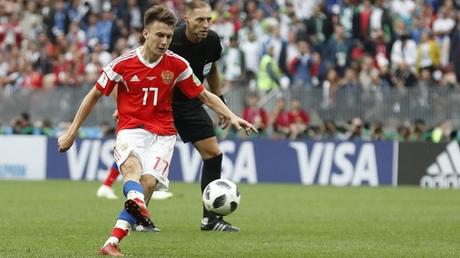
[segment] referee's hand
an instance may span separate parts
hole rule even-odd
[[[223,129],[226,129],[230,124],[230,120],[221,115],[219,115],[219,121],[218,125]]]
[[[258,134],[258,130],[250,123],[243,119],[237,116],[235,116],[235,117],[231,119],[231,123],[234,128],[238,130],[244,129],[245,132],[248,136],[251,131],[257,134]]]

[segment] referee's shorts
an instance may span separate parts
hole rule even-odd
[[[183,142],[194,142],[206,139],[215,136],[215,133],[212,120],[202,105],[188,106],[174,105],[173,107],[174,123],[179,135]]]

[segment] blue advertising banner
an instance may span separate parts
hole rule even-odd
[[[397,166],[394,166],[394,142],[333,142],[311,141],[286,141],[258,140],[244,141],[226,140],[219,143],[221,149],[224,153],[222,169],[222,176],[236,182],[256,183],[261,182],[299,183],[307,185],[317,184],[321,185],[350,186],[368,185],[373,186],[394,184]],[[47,172],[47,178],[66,178],[74,180],[102,180],[113,162],[112,150],[114,145],[114,139],[79,140],[67,153],[58,153],[55,139],[49,139],[48,143]],[[191,145],[177,141],[169,174],[170,180],[175,181],[194,182],[199,181],[201,170],[201,158]]]
[[[47,149],[48,154],[47,159],[47,178],[56,179],[87,180],[103,180],[107,173],[107,168],[112,166],[114,161],[113,154],[113,148],[115,144],[115,139],[93,139],[77,140],[75,144],[66,153],[61,153],[58,151],[57,140],[49,137]]]

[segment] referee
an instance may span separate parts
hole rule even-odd
[[[190,1],[185,8],[184,24],[176,28],[169,49],[187,60],[192,68],[194,73],[202,82],[206,78],[211,92],[217,95],[225,102],[221,91],[221,86],[218,68],[216,62],[220,59],[222,50],[219,37],[216,32],[209,29],[211,24],[211,7],[206,1]],[[219,147],[213,126],[213,122],[198,99],[188,99],[180,90],[176,89],[173,96],[173,110],[175,126],[181,138],[184,142],[191,142],[200,154],[203,161],[203,166],[201,180],[201,191],[203,192],[206,186],[212,181],[220,178],[222,161],[223,155]],[[203,206],[203,218],[201,222],[201,230],[206,231],[218,231],[237,232],[241,230],[220,218],[209,212]],[[226,125],[226,121],[221,120],[220,123]]]

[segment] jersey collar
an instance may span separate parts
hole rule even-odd
[[[152,63],[150,63],[146,60],[143,57],[141,53],[141,47],[136,48],[136,54],[139,60],[146,66],[150,68],[153,68],[162,60],[163,56],[163,55],[156,61]]]

